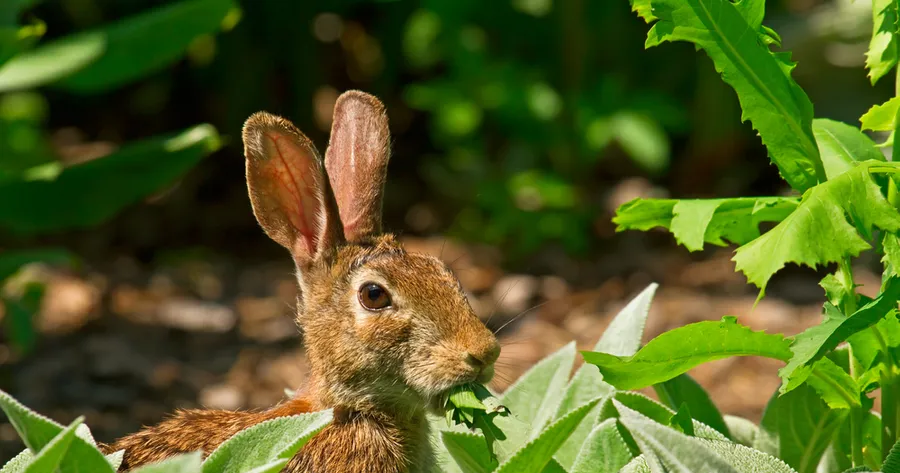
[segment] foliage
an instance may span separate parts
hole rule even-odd
[[[5,2],[0,25],[0,133],[4,139],[0,151],[4,156],[0,163],[0,232],[24,237],[98,225],[111,218],[125,208],[169,186],[206,156],[221,147],[219,135],[211,125],[201,124],[176,133],[127,144],[105,156],[79,163],[66,163],[44,144],[40,126],[47,112],[42,96],[31,90],[42,85],[81,94],[110,92],[171,64],[181,58],[195,39],[235,25],[239,13],[233,0],[182,0],[116,22],[105,27],[38,43],[45,29],[37,19],[30,26],[17,24],[22,10],[33,6],[36,1]],[[39,309],[42,289],[31,286],[20,295],[0,295],[9,315],[7,325],[14,345],[22,352],[31,348],[35,338],[31,319]],[[21,268],[32,262],[67,264],[75,258],[61,249],[27,249],[19,251],[4,251],[0,256],[0,287]]]

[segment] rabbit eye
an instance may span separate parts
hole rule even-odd
[[[387,308],[391,305],[391,299],[386,289],[382,286],[378,284],[370,282],[362,284],[358,292],[358,297],[361,305],[365,308],[369,310],[375,311]]]

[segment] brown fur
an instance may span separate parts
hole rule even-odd
[[[378,99],[352,90],[337,100],[332,142],[327,155],[327,177],[316,149],[289,121],[263,113],[254,114],[245,125],[244,135],[249,193],[257,219],[270,238],[289,249],[297,265],[300,290],[297,319],[304,332],[312,376],[303,396],[262,412],[241,412],[192,410],[176,412],[170,419],[104,447],[107,452],[126,450],[122,472],[182,452],[201,450],[206,455],[238,431],[273,418],[329,408],[334,409],[335,421],[307,443],[283,470],[288,473],[365,472],[410,473],[427,471],[433,460],[425,411],[439,411],[439,400],[452,386],[471,381],[488,382],[500,349],[493,334],[476,318],[455,276],[439,259],[409,252],[390,234],[380,234],[382,196],[388,156],[387,118]],[[373,281],[387,289],[393,303],[377,312],[363,308],[357,296],[358,288]]]

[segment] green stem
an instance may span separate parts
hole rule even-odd
[[[850,410],[850,423],[851,453],[852,467],[862,466],[865,464],[865,460],[862,443],[863,435],[862,424],[863,426],[863,411],[861,407],[852,407]]]

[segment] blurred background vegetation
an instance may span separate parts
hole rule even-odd
[[[648,247],[681,253],[666,235],[616,234],[610,220],[614,207],[637,196],[720,197],[786,192],[748,123],[742,125],[735,95],[720,79],[707,58],[685,43],[643,50],[647,26],[631,12],[628,0],[345,0],[323,1],[243,0],[0,0],[0,280],[3,284],[2,337],[18,356],[0,350],[0,367],[39,344],[34,327],[45,290],[40,281],[21,275],[26,262],[41,261],[84,268],[109,275],[124,256],[133,265],[158,266],[182,257],[236,261],[238,266],[289,258],[257,228],[246,197],[240,131],[244,118],[262,109],[289,117],[325,151],[334,100],[345,89],[360,89],[377,95],[387,104],[394,140],[385,207],[386,227],[407,236],[447,235],[471,245],[492,248],[502,271],[559,275],[574,286],[589,286],[647,263]],[[801,65],[793,72],[816,106],[816,115],[854,123],[865,110],[893,95],[889,80],[871,88],[862,67],[871,27],[871,4],[846,0],[768,0],[766,20]],[[14,390],[25,382],[16,376],[30,368],[14,365],[0,371],[0,384],[40,411],[43,404]],[[223,299],[222,291],[198,291],[201,298]],[[216,369],[221,372],[235,360],[231,356]],[[116,296],[104,296],[104,304],[118,304]]]

